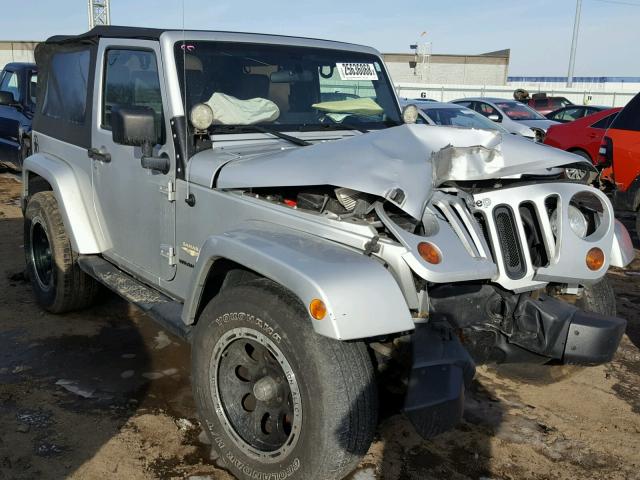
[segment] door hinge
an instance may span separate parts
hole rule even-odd
[[[168,262],[169,265],[172,266],[176,265],[176,256],[174,247],[169,245],[162,244],[160,247],[160,252],[161,256],[167,258]]]
[[[160,190],[163,194],[167,195],[167,199],[170,203],[175,201],[175,188],[174,183],[173,181],[169,181],[166,186],[160,186]]]

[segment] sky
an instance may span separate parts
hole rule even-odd
[[[509,75],[532,75],[565,76],[567,72],[576,0],[369,0],[365,1],[331,0],[185,0],[185,28],[256,32],[304,36],[352,42],[372,46],[383,52],[409,52],[409,45],[417,41],[431,42],[433,53],[456,54],[475,54],[511,48]],[[583,0],[582,15],[575,71],[575,76],[640,76],[640,0]],[[0,25],[0,40],[41,40],[51,35],[80,33],[88,29],[87,0],[26,0],[5,9]],[[111,20],[113,25],[131,25],[152,27],[183,28],[182,0],[111,0]]]

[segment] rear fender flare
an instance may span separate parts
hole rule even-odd
[[[87,205],[81,191],[81,183],[73,169],[68,163],[54,156],[43,153],[36,153],[25,159],[23,167],[23,189],[22,198],[24,206],[29,196],[29,177],[34,174],[40,176],[48,182],[58,203],[63,222],[68,233],[74,250],[81,254],[95,254],[103,251],[105,243],[91,204]],[[91,187],[90,183],[87,188]]]

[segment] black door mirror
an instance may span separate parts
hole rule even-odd
[[[149,157],[152,156],[152,149],[158,138],[156,130],[155,113],[153,109],[149,107],[139,106],[129,106],[125,107],[113,106],[111,114],[112,140],[117,144],[142,147],[143,152],[143,156]]]
[[[16,102],[14,96],[12,92],[4,91],[0,91],[0,105],[7,106],[15,106]]]

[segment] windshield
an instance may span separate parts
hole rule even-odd
[[[513,101],[503,102],[496,102],[496,106],[501,110],[512,120],[545,120],[546,118],[531,108],[519,102]]]
[[[421,107],[422,111],[437,125],[452,126],[499,131],[505,131],[502,127],[492,121],[470,109],[452,106],[453,107],[437,108]]]
[[[378,57],[362,53],[302,47],[212,42],[208,41],[192,42],[176,43],[175,53],[183,96],[188,112],[198,103],[206,103],[212,108],[214,115],[212,130],[230,131],[229,126],[260,125],[279,130],[319,129],[334,126],[338,128],[356,124],[358,128],[383,128],[401,123],[400,114],[391,85]]]

